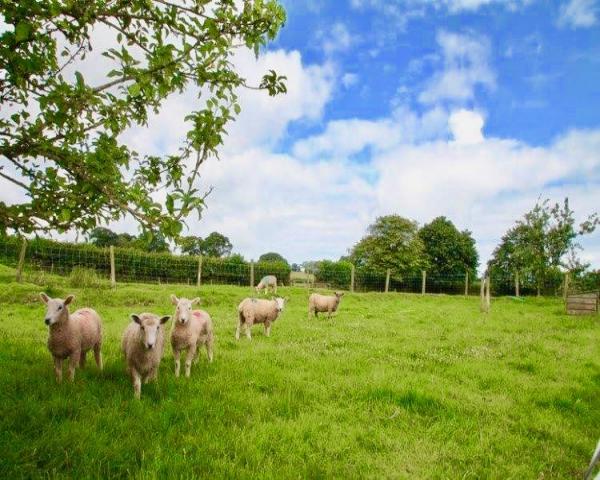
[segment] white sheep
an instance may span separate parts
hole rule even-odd
[[[182,351],[187,350],[185,369],[186,378],[190,376],[192,362],[195,358],[198,362],[198,345],[204,345],[206,349],[209,363],[213,361],[213,346],[214,338],[212,321],[210,316],[206,311],[200,310],[192,310],[192,305],[200,302],[200,298],[196,298],[189,300],[185,298],[178,298],[174,295],[171,295],[171,301],[176,307],[173,328],[171,334],[171,342],[175,363],[175,376],[179,378],[180,370],[180,355]]]
[[[311,294],[309,298],[309,318],[314,315],[315,319],[317,317],[319,312],[328,312],[328,318],[331,318],[331,314],[337,311],[341,300],[341,297],[345,294],[338,292],[334,292],[334,296],[328,296],[315,293]]]
[[[90,308],[82,308],[70,314],[67,306],[73,301],[74,296],[70,295],[64,300],[57,298],[51,298],[44,293],[40,293],[40,297],[47,307],[45,318],[45,323],[49,328],[48,348],[53,357],[55,374],[58,382],[62,381],[62,361],[69,358],[68,372],[70,381],[74,381],[76,366],[84,367],[88,350],[93,349],[96,363],[99,369],[103,368],[101,351],[102,339],[102,324],[101,319],[97,312]]]
[[[236,340],[239,340],[240,332],[242,326],[244,324],[247,338],[251,341],[251,328],[253,324],[264,323],[264,331],[266,336],[270,336],[270,331],[272,323],[277,320],[284,308],[286,299],[279,297],[271,300],[248,298],[243,300],[238,307],[239,320],[235,336]]]
[[[141,381],[147,382],[158,378],[158,371],[164,350],[164,329],[163,324],[169,320],[170,316],[160,317],[151,313],[143,313],[139,315],[131,314],[132,321],[124,331],[122,342],[122,348],[125,358],[127,371],[132,380],[135,397],[139,399],[141,394]]]
[[[264,293],[267,294],[270,288],[275,295],[277,292],[277,278],[273,275],[268,275],[263,277],[259,283],[255,288],[257,293],[264,289]]]

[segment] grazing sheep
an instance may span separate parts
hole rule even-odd
[[[93,349],[96,363],[99,369],[103,368],[101,351],[102,339],[102,324],[101,319],[97,312],[90,308],[82,308],[70,314],[67,306],[73,301],[74,296],[70,295],[64,300],[57,298],[51,298],[44,293],[40,293],[40,297],[47,307],[45,318],[45,323],[49,328],[48,348],[54,359],[54,367],[56,378],[59,384],[62,380],[62,361],[69,358],[68,372],[70,381],[74,381],[76,366],[84,367],[88,350]]]
[[[259,283],[255,288],[258,294],[262,289],[266,295],[270,288],[275,295],[277,292],[277,278],[273,275],[268,275],[263,277]]]
[[[271,300],[248,298],[244,299],[238,306],[239,320],[235,336],[237,341],[239,339],[241,326],[245,325],[246,337],[251,341],[251,328],[254,323],[263,323],[265,335],[270,337],[270,331],[272,323],[277,319],[283,310],[285,305],[286,299],[279,297]]]
[[[192,305],[199,302],[200,298],[195,298],[191,300],[184,298],[178,298],[174,295],[171,295],[171,301],[176,307],[174,319],[174,325],[171,334],[171,342],[175,363],[175,376],[179,378],[180,370],[180,355],[182,351],[187,349],[185,368],[185,373],[186,377],[190,376],[192,360],[198,361],[198,345],[204,345],[207,351],[208,361],[212,363],[213,357],[213,345],[214,339],[212,321],[210,316],[206,311],[200,310],[192,310]]]
[[[335,292],[333,296],[322,295],[315,293],[311,294],[309,298],[309,318],[314,315],[315,319],[317,317],[319,312],[328,312],[328,318],[331,318],[331,314],[337,311],[341,300],[341,298],[344,294],[339,292]]]
[[[122,350],[125,357],[128,373],[131,377],[134,389],[134,396],[139,399],[141,394],[141,381],[146,382],[157,379],[159,366],[163,355],[164,347],[164,331],[163,324],[169,320],[170,316],[160,317],[151,313],[143,313],[139,315],[131,314],[132,321],[124,331],[122,342]]]

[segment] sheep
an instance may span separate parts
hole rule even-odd
[[[309,298],[309,319],[313,314],[316,319],[319,312],[328,312],[328,319],[330,319],[332,313],[337,311],[341,300],[341,297],[345,294],[338,292],[334,292],[334,295],[332,296],[321,295],[316,293],[311,294]]]
[[[176,307],[174,318],[173,328],[171,334],[171,342],[175,363],[175,376],[179,378],[180,370],[180,355],[182,351],[187,349],[185,368],[185,376],[189,378],[191,369],[192,359],[198,361],[198,345],[204,345],[207,351],[208,361],[212,363],[213,357],[213,346],[214,338],[212,321],[210,315],[206,311],[200,310],[192,310],[192,305],[199,302],[200,298],[195,298],[191,300],[184,298],[178,298],[174,295],[171,295],[171,301]]]
[[[273,289],[272,290],[275,295],[277,292],[277,278],[273,275],[268,275],[263,277],[259,283],[255,288],[258,294],[263,289],[265,294],[268,293],[269,289]]]
[[[125,357],[127,372],[130,376],[134,387],[134,395],[138,400],[141,395],[141,382],[147,383],[152,380],[157,380],[159,367],[164,351],[164,330],[163,325],[169,320],[170,316],[160,317],[151,313],[143,313],[139,315],[130,314],[132,321],[125,329],[122,340],[122,350]]]
[[[54,369],[57,382],[62,383],[62,361],[69,358],[68,373],[70,382],[74,381],[76,366],[83,368],[85,364],[87,351],[93,349],[96,363],[99,369],[103,369],[101,350],[102,340],[102,321],[97,312],[90,308],[81,308],[70,314],[67,306],[76,298],[69,294],[65,300],[58,298],[51,298],[46,294],[42,292],[40,298],[47,307],[45,318],[45,323],[49,328],[49,335],[47,345],[54,361]]]
[[[277,319],[283,310],[285,305],[286,299],[279,297],[271,300],[248,298],[243,300],[238,307],[239,320],[235,336],[236,340],[239,340],[241,326],[245,324],[246,336],[251,341],[251,334],[250,330],[253,324],[258,323],[263,323],[265,335],[270,337],[270,331],[272,323]]]

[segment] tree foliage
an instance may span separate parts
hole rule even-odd
[[[279,253],[273,252],[270,252],[263,254],[259,257],[258,261],[261,262],[282,262],[288,264],[289,264],[287,260],[281,255]]]
[[[202,255],[212,257],[225,257],[230,255],[233,247],[229,238],[217,232],[213,232],[204,239],[197,236],[189,236],[180,238],[179,243],[183,254],[192,255]]]
[[[418,226],[416,222],[397,215],[381,216],[369,227],[367,235],[352,248],[349,254],[349,259],[357,267],[362,267],[377,272],[385,272],[388,268],[397,273],[409,273],[417,271],[424,267],[424,249],[422,241],[418,234]]]
[[[92,230],[88,236],[88,242],[96,246],[104,248],[111,246],[127,248],[133,248],[149,252],[169,252],[169,245],[164,236],[160,233],[144,232],[137,237],[126,233],[116,233],[105,227],[97,227]]]
[[[423,243],[428,273],[435,275],[463,275],[466,271],[470,274],[471,278],[475,278],[478,264],[478,255],[475,245],[475,241],[469,231],[459,231],[452,222],[445,217],[441,216],[436,218],[421,228],[419,232],[419,237]]]
[[[593,214],[577,226],[574,215],[574,211],[570,208],[567,197],[561,206],[558,202],[552,206],[548,200],[539,202],[503,236],[501,242],[495,250],[488,266],[496,275],[500,272],[513,275],[516,271],[523,277],[531,277],[536,284],[539,291],[547,278],[556,273],[559,268],[572,271],[583,271],[587,266],[580,261],[578,253],[582,248],[577,239],[582,236],[593,232],[599,222],[597,214]]]
[[[10,27],[0,37],[0,100],[3,111],[0,117],[0,177],[22,190],[29,201],[10,205],[0,202],[0,231],[9,228],[19,233],[76,229],[89,231],[99,224],[130,215],[145,228],[175,239],[180,234],[184,220],[194,212],[201,214],[207,192],[201,192],[198,185],[200,167],[207,158],[217,154],[226,132],[226,126],[241,111],[237,92],[240,87],[259,88],[271,95],[286,92],[285,79],[273,71],[267,72],[258,86],[252,87],[236,69],[232,56],[238,48],[248,48],[256,53],[275,37],[285,20],[285,11],[277,0],[246,0],[242,3],[228,0],[0,0],[0,14]],[[190,89],[198,92],[198,100],[186,117],[188,127],[179,150],[162,157],[142,156],[123,143],[121,134],[131,126],[146,125],[150,114],[159,112],[167,97]],[[112,66],[110,70],[85,76],[82,62],[99,51]],[[155,200],[157,191],[165,200],[161,204]]]

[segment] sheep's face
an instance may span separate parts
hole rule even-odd
[[[336,297],[338,301],[339,302],[343,296],[345,294],[342,292],[334,292],[334,294]]]
[[[149,313],[145,313],[140,315],[132,314],[131,319],[140,326],[141,338],[144,348],[150,350],[154,348],[157,342],[162,325],[170,319],[170,316],[159,317],[159,316]]]
[[[67,306],[71,303],[75,296],[70,295],[64,300],[57,298],[54,299],[49,297],[45,293],[41,293],[40,297],[43,303],[45,303],[47,308],[44,322],[48,327],[62,321],[66,321],[68,318],[68,310]]]
[[[200,298],[195,298],[191,300],[184,298],[178,298],[174,295],[171,295],[171,299],[172,303],[176,306],[175,317],[174,321],[182,325],[188,324],[191,318],[193,310],[193,305],[200,302]]]
[[[284,308],[285,303],[285,299],[280,297],[274,299],[274,300],[276,303],[278,312],[282,312]]]

